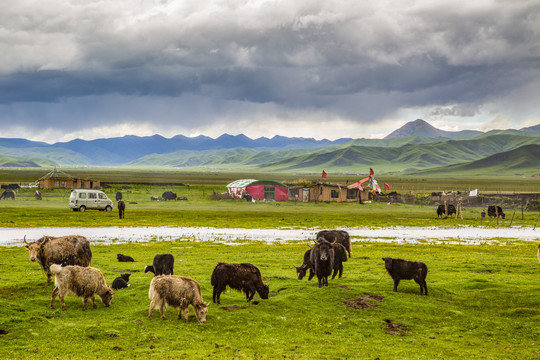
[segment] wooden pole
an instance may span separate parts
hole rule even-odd
[[[537,224],[539,219],[540,219],[540,214],[539,212],[539,216],[533,228],[534,231],[535,229]]]
[[[499,225],[499,218],[498,209],[498,205],[495,205],[495,213],[497,220],[497,225]]]
[[[514,208],[514,212],[509,226],[510,226],[511,228],[512,224],[516,210]]]
[[[448,215],[448,207],[446,199],[444,202],[445,212],[445,217],[449,216]]]

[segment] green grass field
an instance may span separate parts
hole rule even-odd
[[[57,300],[54,310],[48,307],[53,285],[45,286],[45,276],[37,264],[28,262],[28,252],[23,247],[0,248],[0,358],[49,359],[199,358],[290,359],[504,359],[531,359],[539,357],[540,321],[540,267],[535,256],[537,243],[521,243],[506,245],[406,245],[367,243],[354,243],[352,258],[346,263],[343,278],[331,280],[328,288],[318,288],[316,281],[297,280],[293,265],[299,265],[307,246],[303,243],[273,245],[251,242],[236,246],[204,242],[152,242],[147,244],[93,245],[93,266],[101,268],[109,285],[120,273],[132,272],[129,288],[116,291],[111,307],[106,308],[98,301],[98,307],[82,311],[82,299],[72,296],[66,298],[67,311],[62,311]],[[189,324],[177,319],[177,311],[169,308],[164,322],[156,309],[150,322],[147,318],[149,300],[147,295],[151,274],[142,272],[145,265],[151,263],[154,254],[169,252],[175,256],[175,273],[194,278],[201,284],[204,301],[211,301],[210,273],[218,261],[250,262],[258,266],[271,291],[269,300],[261,300],[257,294],[252,303],[246,303],[244,295],[231,290],[221,295],[221,306],[210,304],[206,324],[198,324],[191,307]],[[397,293],[392,292],[393,281],[385,272],[381,258],[387,256],[421,260],[428,264],[429,297],[419,295],[419,286],[412,281],[402,281]],[[135,257],[135,263],[120,263],[115,260],[117,252]]]

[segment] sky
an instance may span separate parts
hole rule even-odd
[[[217,137],[223,134],[244,134],[252,138],[276,136],[327,138],[382,138],[411,120],[422,119],[440,129],[451,131],[519,128],[540,124],[540,1],[514,0],[489,1],[421,0],[380,1],[344,0],[218,0],[18,0],[0,2],[0,138],[16,137],[51,143],[79,138],[87,140],[128,135],[148,136],[158,134],[168,138],[176,135]]]

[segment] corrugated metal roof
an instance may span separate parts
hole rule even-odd
[[[252,183],[257,181],[259,180],[253,179],[238,179],[240,180],[236,180],[228,184],[226,187],[229,188],[233,187],[234,188],[239,187],[241,188],[249,186]]]

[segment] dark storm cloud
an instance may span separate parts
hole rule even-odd
[[[521,87],[538,89],[540,50],[540,2],[488,1],[466,3],[455,1],[408,1],[375,3],[332,1],[181,1],[56,1],[44,2],[24,1],[0,5],[0,51],[5,55],[0,61],[0,115],[3,119],[18,117],[20,124],[38,124],[49,104],[50,123],[71,124],[74,130],[87,125],[62,119],[66,112],[60,108],[64,104],[86,104],[83,118],[104,124],[121,113],[135,123],[178,124],[194,127],[194,117],[200,116],[201,123],[210,124],[212,117],[233,116],[236,110],[248,117],[247,111],[273,103],[276,117],[282,111],[313,113],[319,111],[329,116],[365,123],[395,116],[404,109],[426,107],[429,115],[467,117],[479,115],[483,105],[487,103],[520,101]],[[128,106],[122,110],[106,96],[134,104],[138,102],[162,115],[158,120],[148,118],[139,106]],[[158,107],[175,103],[192,105],[171,113]],[[538,108],[528,110],[528,114],[538,114]]]

